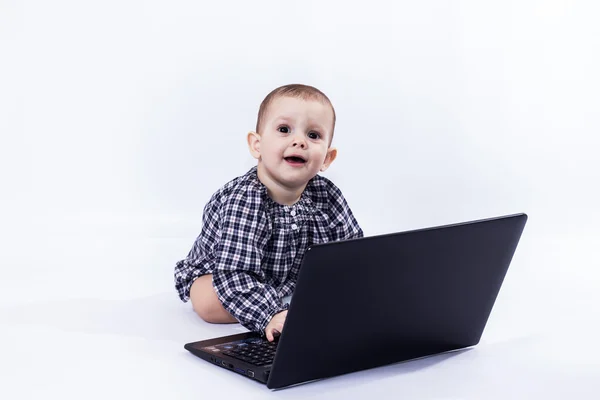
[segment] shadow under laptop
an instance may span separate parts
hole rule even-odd
[[[529,335],[489,344],[481,343],[476,346],[404,361],[383,366],[318,380],[306,382],[285,388],[270,391],[269,394],[274,398],[327,398],[331,396],[345,397],[347,391],[349,396],[355,396],[367,395],[379,398],[378,389],[391,386],[382,382],[394,379],[394,393],[384,393],[385,397],[404,398],[433,398],[437,399],[454,391],[460,386],[461,376],[468,381],[474,370],[488,362],[491,356],[532,346],[539,339],[539,335]],[[439,374],[421,374],[430,369],[445,370]],[[440,376],[439,380],[431,383],[431,376]],[[484,346],[486,351],[481,351]]]
[[[296,390],[308,384],[311,386],[310,390],[317,390],[319,385],[326,385],[328,390],[334,390],[337,388],[347,388],[351,386],[359,385],[390,377],[422,371],[444,362],[459,355],[473,350],[473,348],[466,348],[409,360],[382,366],[354,372],[342,375],[306,382],[280,389],[273,390],[273,393],[277,392],[282,393],[290,389]],[[299,393],[289,394],[293,397]]]

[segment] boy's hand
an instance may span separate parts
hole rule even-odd
[[[277,336],[282,332],[284,323],[287,315],[288,310],[286,310],[279,313],[275,314],[265,329],[265,333],[267,338],[270,342],[274,341],[274,335]]]

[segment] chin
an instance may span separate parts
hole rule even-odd
[[[305,185],[309,180],[313,178],[314,175],[305,170],[301,171],[296,171],[295,173],[291,173],[287,171],[277,174],[278,180],[287,186],[291,187],[295,187]]]
[[[312,177],[300,177],[294,178],[285,176],[281,176],[280,178],[280,182],[286,186],[290,188],[294,188],[296,187],[305,185],[310,179]]]

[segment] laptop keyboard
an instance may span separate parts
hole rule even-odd
[[[277,345],[277,342],[269,342],[266,340],[260,340],[252,339],[252,340],[217,346],[223,349],[222,353],[233,358],[258,366],[263,366],[272,364],[274,358]]]

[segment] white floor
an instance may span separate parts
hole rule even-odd
[[[183,349],[184,343],[241,331],[239,325],[216,326],[204,323],[195,316],[189,305],[179,302],[172,284],[172,267],[189,249],[191,239],[153,237],[116,230],[110,234],[83,229],[79,232],[49,229],[45,231],[4,233],[0,263],[0,399],[101,399],[173,398],[178,399],[219,398],[292,398],[507,399],[598,399],[600,395],[600,308],[599,257],[595,251],[600,241],[598,236],[565,237],[545,236],[532,229],[524,234],[481,342],[471,350],[378,368],[272,392],[264,386],[200,360]]]

